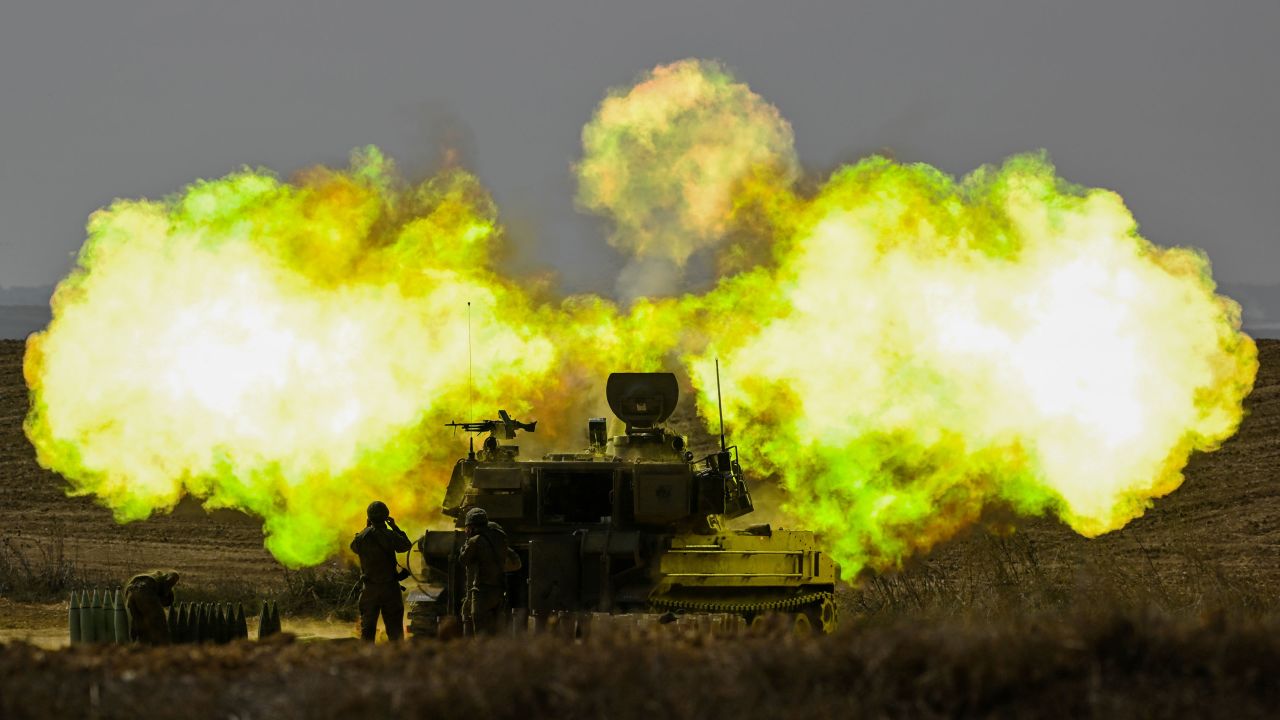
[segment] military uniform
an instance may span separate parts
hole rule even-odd
[[[506,580],[504,568],[508,551],[508,545],[505,532],[498,523],[487,522],[487,516],[479,514],[474,510],[467,517],[468,530],[471,534],[460,550],[460,559],[466,571],[465,594],[462,605],[464,633],[468,635],[497,634],[501,626],[505,608],[506,590]]]
[[[368,641],[375,640],[378,619],[381,615],[388,638],[393,641],[402,640],[404,632],[403,621],[404,608],[397,573],[396,553],[409,551],[411,544],[408,536],[389,519],[385,504],[376,501],[369,509],[369,525],[354,537],[350,547],[358,556],[361,564],[363,585],[359,600],[359,609],[361,621],[361,638]]]
[[[125,589],[125,605],[129,623],[129,635],[132,642],[155,645],[168,644],[170,640],[164,608],[171,606],[174,601],[173,588],[180,578],[176,572],[156,570],[133,576]]]

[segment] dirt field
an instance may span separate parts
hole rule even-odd
[[[840,594],[844,632],[817,640],[767,638],[708,641],[597,639],[583,645],[547,640],[370,648],[333,642],[161,650],[78,648],[49,653],[61,640],[67,605],[56,602],[20,602],[0,597],[0,679],[0,716],[173,717],[193,697],[202,714],[241,717],[392,715],[409,710],[508,717],[595,715],[612,717],[803,716],[844,711],[919,717],[964,714],[1053,717],[1070,715],[1267,717],[1280,701],[1273,681],[1280,664],[1280,341],[1260,341],[1262,366],[1242,431],[1218,452],[1194,457],[1185,484],[1124,530],[1091,541],[1048,519],[1012,519],[993,512],[988,522],[893,574],[873,578]],[[167,565],[184,569],[186,587],[270,593],[284,584],[283,569],[264,551],[258,522],[233,512],[208,513],[186,502],[174,514],[120,527],[88,498],[65,498],[61,479],[37,466],[21,428],[27,400],[21,373],[22,343],[0,341],[0,539],[14,547],[64,554],[78,572],[113,581],[142,566]],[[350,623],[286,618],[286,627],[301,637],[350,637]],[[489,651],[506,657],[501,679],[490,673]]]

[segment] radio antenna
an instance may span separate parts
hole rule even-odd
[[[721,452],[726,452],[726,445],[724,428],[720,378],[718,356],[715,361],[717,392],[717,401],[719,417]]]
[[[472,417],[474,402],[473,376],[472,365],[472,346],[471,323],[471,302],[467,301],[467,330],[468,352],[468,417]]]

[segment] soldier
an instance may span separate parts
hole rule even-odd
[[[172,606],[174,599],[173,589],[180,576],[172,570],[155,570],[132,576],[125,590],[125,605],[129,623],[130,641],[153,645],[169,644],[170,640],[164,608]]]
[[[493,635],[498,633],[504,608],[506,591],[505,571],[514,564],[518,570],[518,557],[510,550],[504,530],[496,523],[489,522],[486,511],[481,508],[471,508],[465,517],[467,539],[460,551],[460,558],[466,572],[466,594],[463,600],[462,611],[464,635],[471,636],[483,634]]]
[[[399,582],[402,577],[397,570],[396,553],[409,551],[411,544],[409,538],[390,516],[387,504],[375,500],[367,508],[367,527],[356,535],[350,546],[360,559],[363,585],[359,600],[361,623],[361,639],[368,641],[375,641],[378,617],[381,615],[388,639],[394,642],[403,639],[403,617],[404,609]]]

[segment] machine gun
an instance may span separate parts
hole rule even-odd
[[[500,419],[471,422],[450,422],[444,426],[449,427],[460,428],[468,432],[487,432],[496,437],[500,432],[503,439],[514,439],[516,429],[528,432],[535,432],[537,421],[526,423],[515,420],[504,410],[499,410]]]
[[[512,419],[506,410],[499,410],[500,419],[469,422],[447,422],[446,427],[460,428],[470,433],[489,432],[489,437],[485,439],[482,449],[487,459],[493,460],[505,456],[505,459],[513,459],[518,453],[518,447],[514,445],[500,445],[499,440],[513,440],[516,436],[516,431],[535,432],[537,421],[526,423]],[[469,459],[475,460],[474,441],[472,438],[470,445]]]

